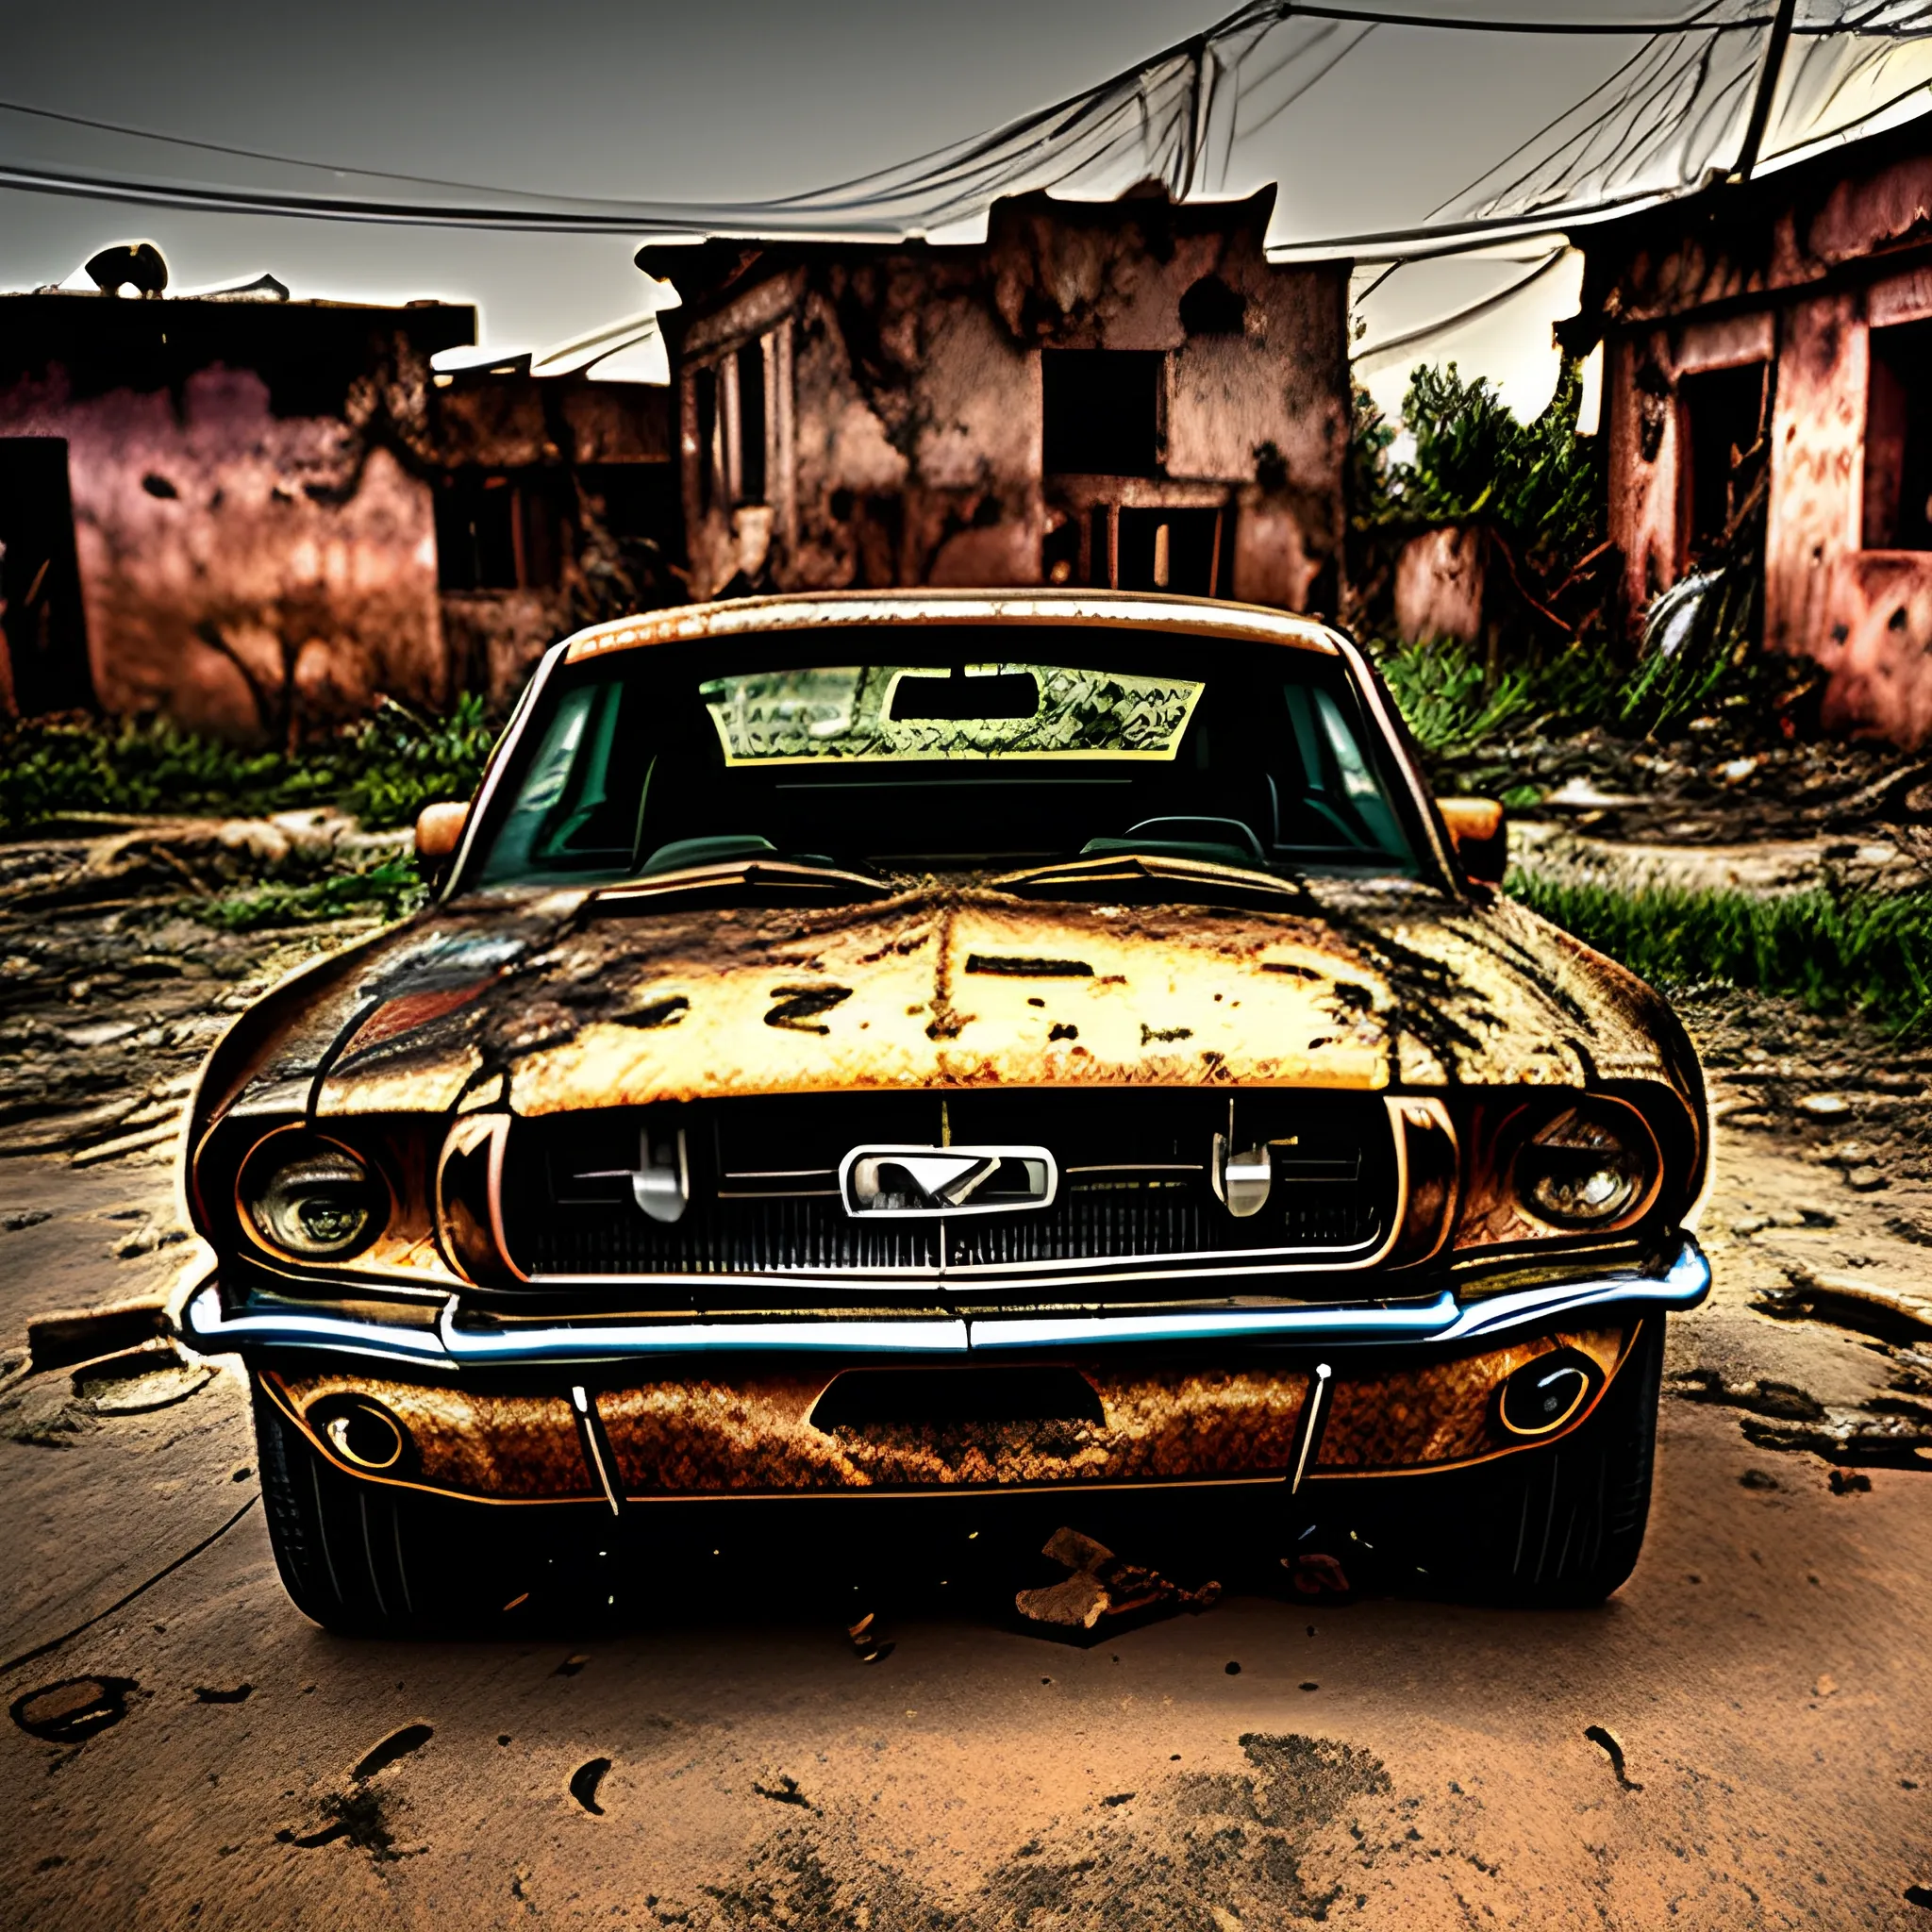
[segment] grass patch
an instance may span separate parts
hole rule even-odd
[[[1432,764],[1453,764],[1490,755],[1505,757],[1510,740],[1599,727],[1629,740],[1670,740],[1700,713],[1755,706],[1786,668],[1729,648],[1645,655],[1634,665],[1624,665],[1603,648],[1573,647],[1544,660],[1501,669],[1492,677],[1478,647],[1449,640],[1372,646],[1374,658],[1419,746]]]
[[[1665,991],[1711,981],[1795,997],[1815,1013],[1857,1012],[1896,1034],[1924,1034],[1932,1024],[1932,891],[1880,892],[1823,887],[1780,896],[1650,886],[1634,890],[1559,882],[1519,870],[1511,872],[1506,890],[1525,906]]]
[[[239,893],[209,901],[194,908],[194,916],[204,923],[233,933],[316,923],[358,916],[392,921],[405,917],[425,902],[428,891],[411,858],[398,856],[368,868],[299,882],[274,879]]]
[[[408,824],[425,803],[469,797],[495,736],[479,698],[466,694],[445,718],[429,717],[388,700],[371,719],[292,754],[245,749],[196,736],[159,719],[108,721],[62,718],[25,721],[0,738],[0,833],[17,835],[73,812],[247,816],[325,806],[339,807],[373,829]]]

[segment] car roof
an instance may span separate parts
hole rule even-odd
[[[657,644],[797,631],[872,626],[907,628],[958,625],[1081,625],[1102,628],[1157,627],[1167,632],[1269,643],[1332,656],[1345,656],[1340,636],[1319,621],[1260,607],[1166,594],[1060,589],[991,590],[914,590],[817,592],[736,599],[653,611],[588,627],[564,640],[558,649],[564,662],[581,662],[608,653]]]

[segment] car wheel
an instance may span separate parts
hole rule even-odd
[[[326,1460],[258,1385],[254,1392],[254,1417],[261,1491],[274,1555],[286,1591],[301,1612],[329,1630],[347,1635],[406,1635],[476,1622],[490,1596],[485,1579],[474,1574],[465,1547],[487,1539],[458,1537],[448,1518],[456,1506],[385,1484],[358,1481]]]
[[[1628,1579],[1644,1539],[1651,1492],[1662,1357],[1662,1318],[1646,1316],[1633,1350],[1590,1421],[1547,1448],[1520,1451],[1469,1474],[1464,1493],[1441,1515],[1427,1572],[1457,1593],[1492,1603],[1536,1607],[1578,1607],[1600,1603]]]

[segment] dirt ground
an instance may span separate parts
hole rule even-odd
[[[16,1346],[0,1385],[0,1518],[12,1582],[1,1604],[0,1924],[28,1927],[601,1924],[963,1932],[1007,1927],[1205,1932],[1290,1926],[1931,1927],[1932,1813],[1932,1321],[1923,1286],[1932,1233],[1932,1059],[1771,1001],[1712,996],[1690,1008],[1724,1122],[1718,1179],[1701,1222],[1718,1280],[1707,1307],[1672,1324],[1653,1527],[1635,1578],[1592,1613],[1518,1615],[1434,1603],[1359,1563],[1357,1597],[1311,1604],[1259,1588],[1277,1554],[1262,1515],[1230,1526],[1223,1604],[1076,1650],[1014,1629],[997,1538],[911,1556],[859,1525],[827,1535],[819,1576],[734,1548],[712,1574],[687,1537],[605,1625],[499,1643],[350,1643],[306,1624],[280,1592],[260,1519],[241,1381],[166,1361],[28,1374]],[[40,1312],[153,1292],[175,1262],[171,1132],[186,1074],[231,1007],[328,934],[195,939],[98,909],[0,931],[14,959],[0,1050],[0,1342]],[[875,1611],[891,1651],[862,1663],[842,1627],[855,1602]],[[26,1727],[64,1702],[78,1710],[65,1733]]]

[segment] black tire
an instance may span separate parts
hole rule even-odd
[[[495,1543],[474,1520],[483,1507],[445,1502],[393,1486],[357,1480],[326,1460],[257,1384],[254,1392],[254,1417],[261,1492],[274,1554],[287,1592],[303,1614],[335,1633],[361,1636],[420,1635],[482,1622],[505,1599],[492,1596],[491,1579],[480,1571],[475,1551]]]
[[[1580,1428],[1547,1447],[1511,1454],[1457,1479],[1460,1493],[1440,1511],[1427,1568],[1431,1580],[1463,1598],[1525,1607],[1575,1607],[1599,1604],[1628,1580],[1644,1540],[1651,1494],[1662,1359],[1663,1317],[1645,1315],[1634,1348],[1592,1416]]]

